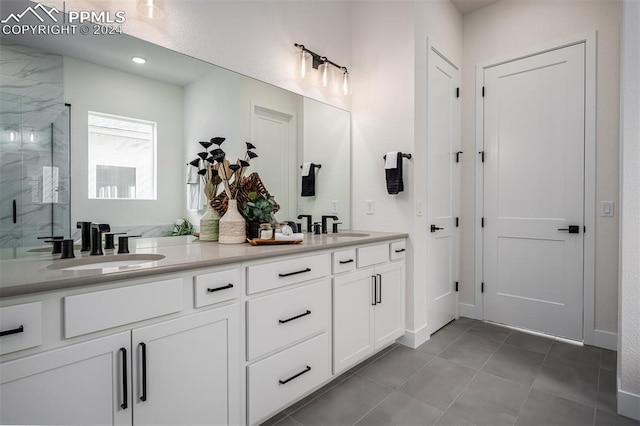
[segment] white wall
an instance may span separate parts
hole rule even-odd
[[[620,3],[616,1],[525,1],[500,1],[463,17],[464,51],[461,95],[462,101],[462,152],[475,153],[475,64],[569,37],[597,30],[597,146],[596,201],[612,200],[618,205],[619,76],[619,45]],[[618,229],[618,217],[602,217],[598,214],[596,220],[596,238],[595,329],[611,333],[617,333]],[[461,285],[460,302],[474,305],[474,267],[475,263],[474,230],[471,226],[462,226]],[[470,154],[463,163],[462,190],[462,224],[473,223],[475,215],[475,175],[474,162]]]
[[[71,174],[74,180],[71,189],[72,223],[85,220],[108,223],[112,226],[156,225],[171,224],[182,215],[183,205],[180,201],[184,191],[185,173],[182,167],[173,166],[178,158],[182,164],[183,128],[182,116],[183,102],[183,88],[66,57],[64,57],[65,102],[71,103]],[[99,112],[157,122],[157,200],[106,200],[88,199],[87,135],[88,131],[88,111]]]
[[[622,204],[620,234],[621,235],[619,300],[620,305],[619,324],[618,366],[618,413],[640,420],[640,311],[638,307],[640,300],[640,124],[640,23],[640,2],[628,0],[623,5],[622,49],[621,80],[622,113],[621,128],[621,200]]]

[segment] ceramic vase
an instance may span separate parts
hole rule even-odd
[[[201,217],[200,222],[200,230],[199,239],[202,241],[218,241],[219,237],[219,222],[221,217],[217,211],[208,203],[205,214]]]
[[[218,242],[222,244],[237,244],[246,242],[246,224],[244,218],[237,208],[237,200],[233,199],[228,200],[228,205],[227,210],[220,220],[219,225],[219,237]]]

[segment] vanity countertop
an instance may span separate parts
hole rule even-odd
[[[138,265],[80,270],[63,270],[47,268],[52,264],[58,267],[64,262],[75,261],[80,258],[94,257],[76,250],[76,259],[64,260],[58,259],[59,255],[52,255],[48,253],[33,253],[24,257],[0,261],[0,298],[9,297],[103,283],[124,279],[137,278],[194,269],[256,260],[292,254],[296,255],[309,252],[408,238],[408,233],[390,233],[363,231],[352,231],[348,233],[361,233],[367,236],[335,236],[331,234],[320,235],[306,234],[304,242],[300,244],[256,246],[245,244],[224,245],[212,242],[202,242],[192,236],[152,238],[132,240],[130,244],[131,253],[140,254],[160,254],[166,256],[162,259]],[[116,257],[105,251],[104,259]]]

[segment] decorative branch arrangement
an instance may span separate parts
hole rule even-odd
[[[198,142],[205,150],[198,153],[198,158],[192,160],[189,164],[194,167],[199,168],[198,173],[201,177],[204,189],[204,194],[210,203],[217,196],[220,184],[223,184],[223,190],[229,199],[236,199],[241,186],[242,179],[246,170],[250,165],[250,160],[259,156],[252,150],[257,148],[250,142],[246,142],[247,149],[243,160],[238,158],[235,164],[230,163],[221,147],[226,138],[222,137],[215,137],[207,141]],[[214,145],[218,147],[214,149],[209,149]]]

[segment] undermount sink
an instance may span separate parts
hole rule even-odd
[[[52,251],[52,246],[50,245],[51,246],[40,247],[27,250],[27,252],[34,253],[51,253]],[[74,245],[74,250],[78,250],[82,247],[79,245]]]
[[[126,268],[136,266],[140,266],[144,264],[154,262],[165,258],[165,255],[155,254],[122,254],[118,255],[89,257],[79,259],[59,260],[47,266],[48,269],[68,271],[111,269],[112,268]]]
[[[333,237],[335,238],[340,237],[366,237],[370,235],[371,234],[352,232],[345,232],[343,233],[338,233],[330,234],[332,238]]]

